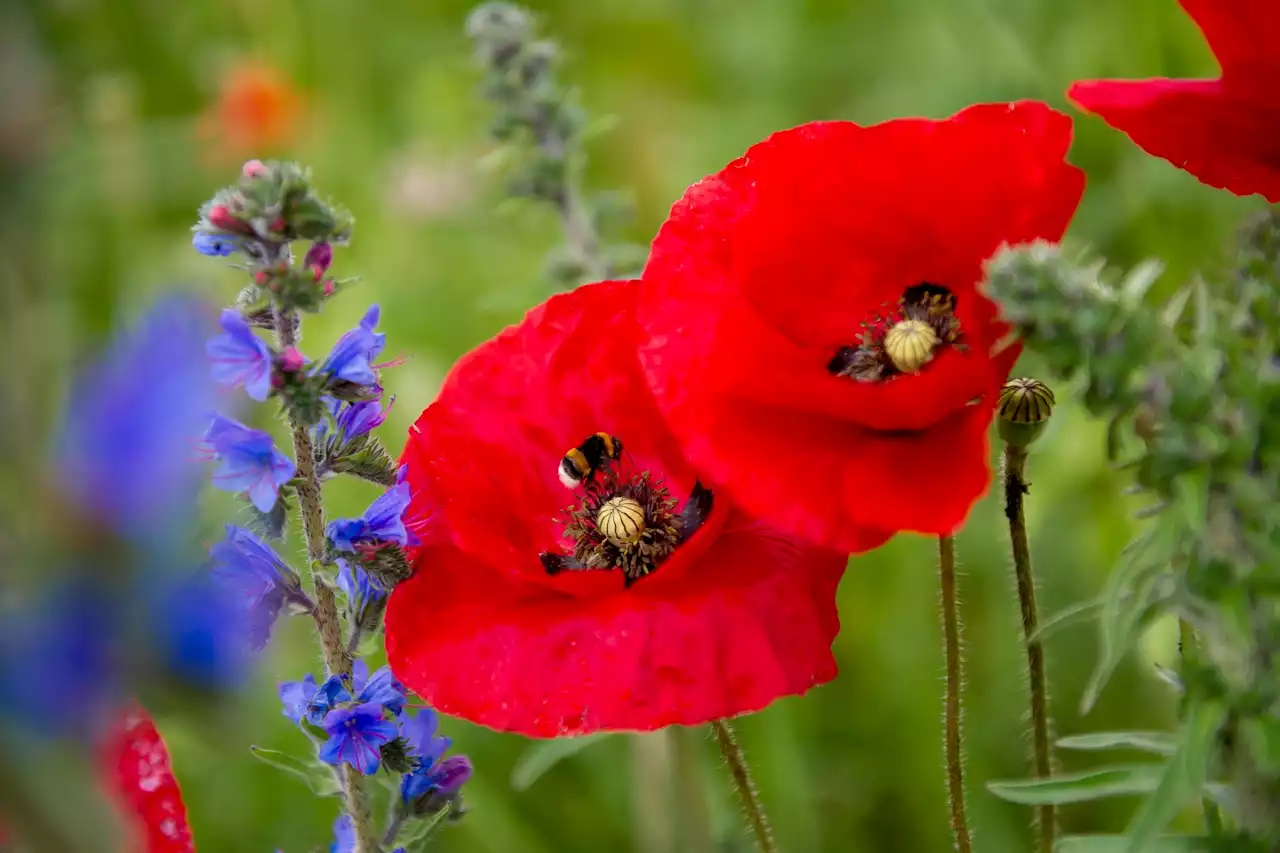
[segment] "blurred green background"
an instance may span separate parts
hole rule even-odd
[[[514,320],[548,292],[541,266],[559,231],[549,212],[500,209],[500,184],[479,167],[490,110],[475,95],[478,78],[462,30],[468,3],[328,0],[32,0],[0,9],[0,239],[5,363],[19,368],[7,377],[6,452],[43,434],[59,404],[58,389],[74,359],[164,288],[178,286],[229,301],[240,276],[190,250],[188,230],[198,205],[249,156],[287,156],[313,165],[317,183],[357,216],[356,240],[338,253],[335,272],[365,279],[308,325],[306,351],[322,353],[371,301],[381,302],[390,351],[411,357],[386,380],[398,399],[383,436],[394,450],[456,356]],[[775,0],[742,4],[720,0],[561,0],[532,6],[570,55],[565,70],[594,116],[616,116],[616,127],[592,143],[589,183],[631,191],[638,208],[628,238],[646,244],[683,188],[772,131],[817,118],[872,122],[900,115],[944,116],[974,101],[1037,97],[1063,107],[1063,90],[1077,77],[1215,74],[1212,57],[1173,0]],[[739,727],[785,851],[940,851],[948,848],[941,749],[941,672],[932,541],[902,537],[852,563],[841,589],[840,678],[806,697],[783,700]],[[476,763],[466,820],[442,833],[434,850],[485,853],[746,851],[727,783],[704,733],[609,737],[557,765],[525,792],[512,791],[511,772],[531,743],[447,719],[442,727]],[[307,623],[285,625],[261,665],[241,722],[214,729],[162,716],[201,852],[306,851],[327,842],[336,806],[249,756],[247,744],[299,750],[303,739],[278,712],[273,683],[320,667]],[[1025,773],[1022,655],[1001,509],[988,498],[959,539],[968,662],[967,748],[972,820],[981,851],[1028,850],[1028,812],[985,794],[983,782]],[[1125,265],[1155,254],[1169,261],[1168,286],[1220,261],[1234,226],[1255,203],[1212,190],[1139,150],[1095,119],[1081,117],[1072,158],[1091,180],[1072,235]],[[1031,460],[1030,528],[1045,613],[1096,593],[1131,532],[1123,476],[1107,469],[1100,427],[1065,401]],[[1174,702],[1145,659],[1128,662],[1089,718],[1076,705],[1096,649],[1090,627],[1058,634],[1047,649],[1058,732],[1163,726],[1171,720]],[[1063,809],[1061,824],[1069,831],[1120,830],[1133,802]],[[334,484],[330,508],[353,514],[376,494],[360,485]],[[18,465],[7,465],[0,486],[0,510],[21,512]],[[245,107],[245,77],[274,77],[282,93]],[[1146,644],[1156,660],[1173,652],[1168,630]],[[210,497],[210,525],[232,513],[231,502]],[[1067,754],[1069,770],[1096,759]]]

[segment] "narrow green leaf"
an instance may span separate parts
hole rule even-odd
[[[402,825],[394,844],[407,850],[412,849],[428,838],[441,822],[447,817],[451,810],[451,806],[447,806],[430,815],[409,821]]]
[[[515,791],[526,791],[544,774],[562,760],[576,754],[594,743],[604,739],[605,735],[598,734],[541,741],[532,744],[517,761],[512,771],[510,784]]]
[[[1181,319],[1192,294],[1192,287],[1184,286],[1177,291],[1165,304],[1161,310],[1159,315],[1161,323],[1170,328],[1175,327]]]
[[[1045,638],[1065,628],[1073,626],[1095,618],[1100,614],[1102,607],[1102,602],[1099,598],[1075,604],[1058,612],[1051,617],[1041,622],[1031,639],[1034,642],[1043,642]]]
[[[1147,292],[1163,273],[1164,266],[1162,262],[1156,259],[1148,259],[1133,267],[1125,277],[1120,288],[1121,296],[1131,305],[1135,305],[1141,302]]]
[[[329,767],[317,768],[302,760],[278,751],[251,745],[250,750],[255,757],[267,764],[302,779],[317,796],[336,796],[341,790]]]
[[[1054,853],[1125,853],[1130,839],[1126,835],[1078,835],[1061,837],[1055,844]],[[1183,836],[1168,836],[1154,840],[1147,850],[1151,853],[1204,853],[1210,849],[1209,840],[1203,837]]]
[[[1207,522],[1208,510],[1209,474],[1207,469],[1195,469],[1181,474],[1174,481],[1175,500],[1190,531],[1196,533],[1203,530]]]
[[[1165,766],[1158,764],[1135,764],[1114,766],[1081,773],[1058,776],[1043,780],[1035,779],[988,782],[987,787],[994,795],[1011,802],[1032,805],[1074,803],[1115,796],[1149,793],[1157,788]]]
[[[1134,749],[1159,755],[1170,756],[1177,752],[1177,740],[1172,734],[1153,731],[1116,731],[1089,733],[1065,737],[1058,740],[1057,745],[1062,749],[1089,751],[1116,749]]]
[[[1182,737],[1177,752],[1165,767],[1164,773],[1155,791],[1142,805],[1129,827],[1130,842],[1126,853],[1150,853],[1152,842],[1173,820],[1186,803],[1198,796],[1207,782],[1209,758],[1218,732],[1226,717],[1225,709],[1217,703],[1192,705],[1183,727]]]

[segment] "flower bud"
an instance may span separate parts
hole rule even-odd
[[[270,171],[266,165],[261,161],[257,159],[252,159],[245,162],[242,168],[242,176],[250,179],[263,178],[270,176]]]
[[[1055,399],[1053,392],[1048,386],[1033,378],[1011,378],[1003,387],[999,395],[999,415],[998,428],[1001,439],[1012,447],[1025,448],[1030,446],[1041,434],[1051,415]]]
[[[325,241],[320,241],[312,244],[304,258],[304,265],[313,268],[319,268],[319,273],[316,277],[317,281],[329,267],[332,261],[333,253],[331,245]]]
[[[273,233],[281,233],[285,231],[287,223],[283,217],[278,217],[270,223],[269,230]]]
[[[436,792],[443,796],[450,796],[455,793],[472,777],[473,767],[468,757],[464,755],[455,755],[443,759],[434,769],[433,774],[436,781]]]
[[[278,355],[277,363],[281,372],[286,373],[295,373],[300,371],[305,365],[305,358],[296,347],[290,347]]]
[[[253,279],[255,283],[260,286],[265,286],[268,282],[270,276],[266,270],[258,270],[253,273]]]
[[[323,284],[322,290],[326,297],[332,296],[336,291],[336,286],[334,280],[328,279]]]
[[[210,210],[208,216],[209,222],[215,227],[225,231],[244,232],[246,227],[244,223],[233,215],[226,205],[215,205]]]

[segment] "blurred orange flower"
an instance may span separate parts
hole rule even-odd
[[[273,68],[251,61],[245,61],[234,66],[224,75],[217,100],[206,109],[199,120],[199,137],[212,145],[217,159],[236,160],[247,156],[266,154],[291,144],[296,135],[301,109],[301,96],[288,78]]]

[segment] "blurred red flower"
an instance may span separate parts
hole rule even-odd
[[[195,849],[187,822],[186,811],[164,742],[149,717],[140,709],[133,709],[107,739],[101,755],[104,778],[110,793],[132,817],[128,822],[135,837],[131,849],[137,853],[192,853]]]
[[[414,495],[404,521],[424,542],[414,553],[415,575],[392,592],[386,619],[387,654],[395,675],[434,708],[493,728],[544,737],[608,730],[651,730],[671,724],[695,724],[762,708],[780,696],[802,693],[836,675],[830,647],[839,627],[833,595],[846,563],[845,553],[802,545],[750,520],[720,496],[695,491],[696,478],[654,406],[636,361],[634,311],[638,282],[605,282],[554,297],[456,363],[435,401],[413,426],[402,460]],[[558,477],[566,451],[601,430],[623,441],[622,458],[571,492]],[[611,525],[643,516],[641,543],[624,549],[604,532],[625,536],[636,528]],[[625,506],[607,521],[600,513],[611,499]],[[603,568],[568,568],[577,545],[577,556]]]
[[[1123,132],[1145,151],[1193,174],[1204,183],[1240,195],[1261,194],[1273,203],[1280,202],[1280,48],[1280,4],[1273,0],[1180,0],[1182,6],[1199,26],[1219,62],[1222,75],[1215,79],[1158,79],[1123,81],[1108,80],[1075,82],[1067,94],[1082,109],[1095,114]]]
[[[230,160],[267,154],[291,144],[295,137],[301,108],[301,97],[290,81],[277,70],[254,62],[245,62],[231,68],[222,79],[218,98],[201,117],[199,128],[202,137],[212,142],[220,157]]]
[[[1062,237],[1083,192],[1083,174],[1063,161],[1071,139],[1071,119],[1038,102],[973,106],[946,120],[903,119],[865,128],[846,122],[817,122],[774,134],[719,172],[694,184],[676,204],[653,244],[638,308],[642,364],[668,424],[699,471],[745,510],[805,539],[857,552],[899,531],[952,533],[990,483],[987,434],[997,393],[1019,353],[993,303],[978,292],[984,262],[1003,244]]]

